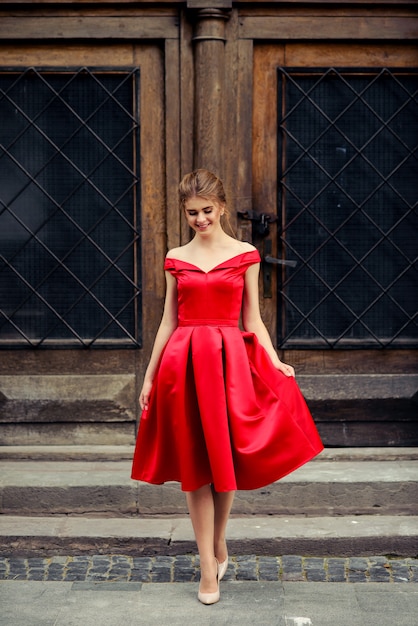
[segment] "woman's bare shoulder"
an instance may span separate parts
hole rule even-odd
[[[186,245],[170,249],[166,254],[166,258],[171,259],[185,260],[187,256],[187,252],[188,244],[184,244]]]
[[[244,252],[248,252],[255,251],[256,249],[256,247],[250,243],[248,242],[243,241],[239,241],[240,247],[243,253]]]

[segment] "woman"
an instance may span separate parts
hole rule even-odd
[[[205,605],[219,601],[219,583],[227,569],[228,559],[225,532],[236,489],[254,489],[272,483],[311,459],[323,449],[318,433],[295,380],[294,368],[280,361],[260,314],[258,295],[259,253],[251,244],[239,241],[225,232],[222,222],[229,224],[224,189],[220,179],[207,170],[199,169],[185,176],[179,186],[180,204],[194,237],[188,244],[168,251],[165,263],[167,288],[164,310],[139,398],[142,414],[133,463],[132,478],[159,485],[167,481],[179,481],[186,497],[200,557],[201,577],[198,598]],[[240,313],[244,332],[239,328]]]

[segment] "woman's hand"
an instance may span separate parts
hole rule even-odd
[[[283,373],[285,375],[289,377],[295,377],[295,371],[293,367],[280,361],[279,362],[275,364],[277,369]]]
[[[152,386],[152,382],[148,381],[144,381],[144,382],[139,398],[139,403],[142,410],[147,410],[148,408],[150,394]]]

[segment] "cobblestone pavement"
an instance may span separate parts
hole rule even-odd
[[[199,560],[197,556],[185,555],[173,557],[166,556],[144,557],[135,557],[119,555],[60,556],[41,558],[0,557],[0,580],[72,581],[111,582],[193,582],[199,580]],[[263,556],[247,555],[232,557],[224,580],[243,581],[345,582],[350,583],[386,582],[391,583],[418,583],[418,558],[389,558],[382,556],[370,557],[326,558],[293,556]]]

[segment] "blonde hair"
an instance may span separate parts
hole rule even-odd
[[[183,211],[188,200],[194,197],[199,197],[208,199],[221,205],[224,210],[223,217],[232,236],[236,237],[230,222],[230,215],[226,203],[226,196],[222,180],[213,173],[205,169],[197,169],[184,176],[179,185],[179,199],[181,208]]]

